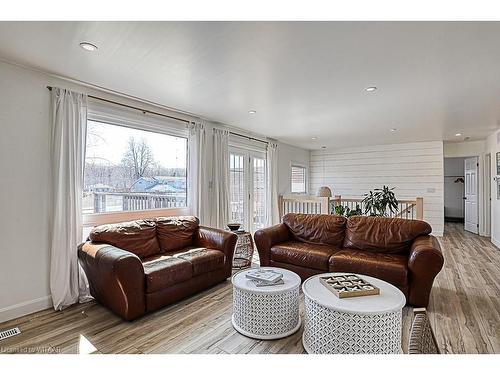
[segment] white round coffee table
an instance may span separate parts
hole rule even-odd
[[[304,331],[302,340],[304,348],[308,353],[321,354],[352,354],[356,353],[381,354],[401,353],[402,309],[406,301],[404,294],[397,288],[386,282],[372,277],[361,275],[357,275],[381,290],[379,295],[345,298],[340,299],[319,282],[319,276],[326,276],[337,275],[335,273],[312,276],[304,282],[302,287],[305,297]]]
[[[232,324],[237,331],[246,336],[259,339],[279,339],[293,334],[300,328],[301,322],[299,314],[299,289],[301,280],[298,275],[288,270],[274,267],[264,267],[260,269],[271,269],[283,274],[284,285],[258,287],[244,275],[251,270],[244,270],[234,274],[232,278],[233,288],[233,307]]]

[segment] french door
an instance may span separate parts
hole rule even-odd
[[[264,228],[266,223],[266,160],[265,153],[257,152],[234,147],[230,148],[229,163],[230,189],[230,221],[243,224],[243,228],[253,233],[256,229]]]

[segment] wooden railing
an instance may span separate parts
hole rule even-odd
[[[329,197],[317,197],[301,195],[294,195],[292,196],[279,196],[279,203],[280,217],[284,216],[287,213],[296,213],[319,214],[329,214]]]
[[[306,196],[291,195],[289,196],[279,196],[280,217],[288,213],[329,214],[335,206],[342,206],[353,210],[359,207],[364,215],[365,209],[361,198],[345,198],[339,195],[331,198]],[[395,217],[418,220],[423,220],[423,198],[418,197],[413,200],[398,200],[398,211],[387,216],[391,217]]]
[[[93,213],[99,213],[113,211],[134,211],[156,209],[186,207],[186,198],[185,194],[174,193],[168,194],[134,193],[97,192],[93,192],[94,197],[93,202]]]

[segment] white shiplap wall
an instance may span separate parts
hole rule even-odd
[[[395,187],[396,197],[400,199],[413,199],[417,197],[424,197],[424,220],[430,223],[433,229],[433,234],[442,236],[444,224],[443,173],[443,142],[435,141],[361,147],[340,149],[312,150],[310,158],[310,184],[313,195],[321,185],[328,185],[332,190],[334,195],[340,195],[351,198],[359,198],[369,191],[384,186]]]

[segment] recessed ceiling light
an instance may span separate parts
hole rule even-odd
[[[79,44],[81,48],[87,51],[91,51],[92,52],[97,50],[98,48],[97,46],[89,42],[82,42]]]
[[[462,133],[456,133],[455,136],[458,137],[462,136]]]
[[[395,132],[398,130],[395,128],[391,128],[390,130],[391,132]]]
[[[374,86],[372,86],[365,88],[365,91],[369,92],[373,92],[377,90],[378,88]]]
[[[312,137],[311,140],[317,140],[317,137]]]
[[[248,113],[251,114],[256,114],[256,110],[249,110]]]

